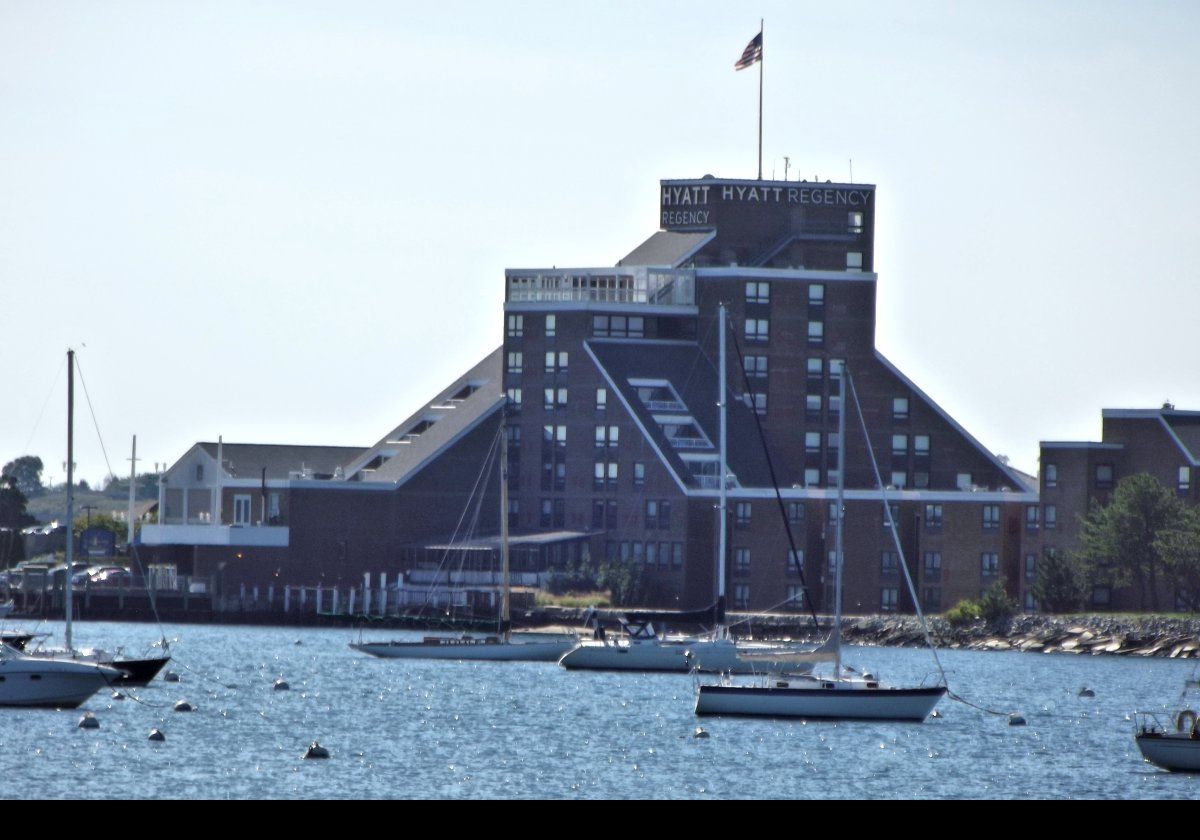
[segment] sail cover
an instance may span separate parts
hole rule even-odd
[[[772,649],[763,649],[742,651],[738,651],[738,659],[745,661],[766,661],[793,664],[809,664],[836,663],[840,647],[839,641],[835,637],[831,637],[822,644],[812,649],[804,650],[784,647]]]

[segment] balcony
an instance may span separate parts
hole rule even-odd
[[[637,305],[671,307],[695,307],[695,275],[693,270],[658,268],[641,266],[619,268],[506,270],[506,303],[560,303]]]
[[[254,526],[175,524],[144,525],[141,532],[141,543],[145,545],[182,545],[284,548],[289,546],[289,528],[285,526]]]

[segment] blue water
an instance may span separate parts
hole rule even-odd
[[[1200,777],[1163,773],[1141,762],[1127,717],[1133,710],[1171,711],[1194,662],[1011,653],[942,652],[953,688],[984,706],[1023,712],[1029,724],[1024,729],[947,699],[939,706],[944,717],[921,724],[814,723],[694,717],[693,679],[680,675],[631,675],[567,672],[552,664],[379,661],[348,650],[350,631],[186,626],[169,628],[180,684],[155,683],[121,702],[102,692],[85,705],[101,722],[99,730],[78,730],[79,711],[0,710],[0,767],[4,796],[24,798],[802,798],[1197,798]],[[855,648],[847,659],[894,683],[919,681],[933,669],[928,651]],[[149,625],[90,623],[75,626],[78,645],[124,646],[133,655],[158,636]],[[330,761],[303,761],[302,750],[315,738],[333,753]],[[198,708],[193,714],[175,713],[169,707],[184,698]],[[150,743],[146,736],[156,726],[166,734],[166,743]],[[271,684],[283,676],[293,690],[276,693]],[[1085,684],[1097,691],[1094,700],[1076,697]],[[691,737],[700,724],[712,734],[708,740]],[[61,634],[58,624],[40,627]]]

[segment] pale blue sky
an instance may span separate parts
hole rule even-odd
[[[16,2],[0,1],[0,279],[1,463],[27,451],[44,457],[52,479],[62,480],[64,379],[37,421],[68,345],[77,346],[114,470],[124,473],[132,433],[147,464],[175,460],[196,440],[369,445],[500,342],[504,267],[611,265],[655,229],[658,178],[755,175],[757,75],[731,66],[766,17],[765,174],[783,175],[783,155],[807,178],[854,179],[877,184],[878,347],[987,446],[1032,472],[1040,439],[1097,439],[1103,406],[1200,408],[1196,352],[1200,117],[1197,3],[1034,2],[494,3],[306,2]],[[107,472],[84,407],[79,410],[78,463],[90,482]]]

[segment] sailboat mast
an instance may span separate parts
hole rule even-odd
[[[727,531],[728,526],[727,509],[727,486],[728,482],[727,449],[727,373],[726,350],[727,310],[725,303],[719,305],[719,387],[718,402],[720,422],[719,433],[720,462],[719,467],[719,528],[717,574],[717,622],[721,627],[725,625]]]
[[[507,397],[506,403],[502,408],[501,437],[499,444],[501,448],[500,491],[500,523],[502,574],[501,615],[501,632],[505,642],[509,640],[511,631],[510,606],[510,560],[508,506],[508,481]]]
[[[67,423],[67,459],[66,468],[67,474],[66,529],[66,549],[65,553],[66,571],[64,588],[65,644],[68,651],[73,649],[72,627],[73,609],[73,588],[72,584],[74,545],[73,530],[74,508],[74,470],[73,437],[74,375],[74,351],[69,349],[67,354],[68,380]]]
[[[842,592],[844,557],[844,522],[845,453],[846,447],[845,430],[846,404],[845,400],[846,382],[848,371],[843,360],[839,377],[839,416],[838,433],[837,484],[835,544],[835,610],[833,634],[836,654],[835,676],[840,676],[842,671],[841,656],[841,634]]]

